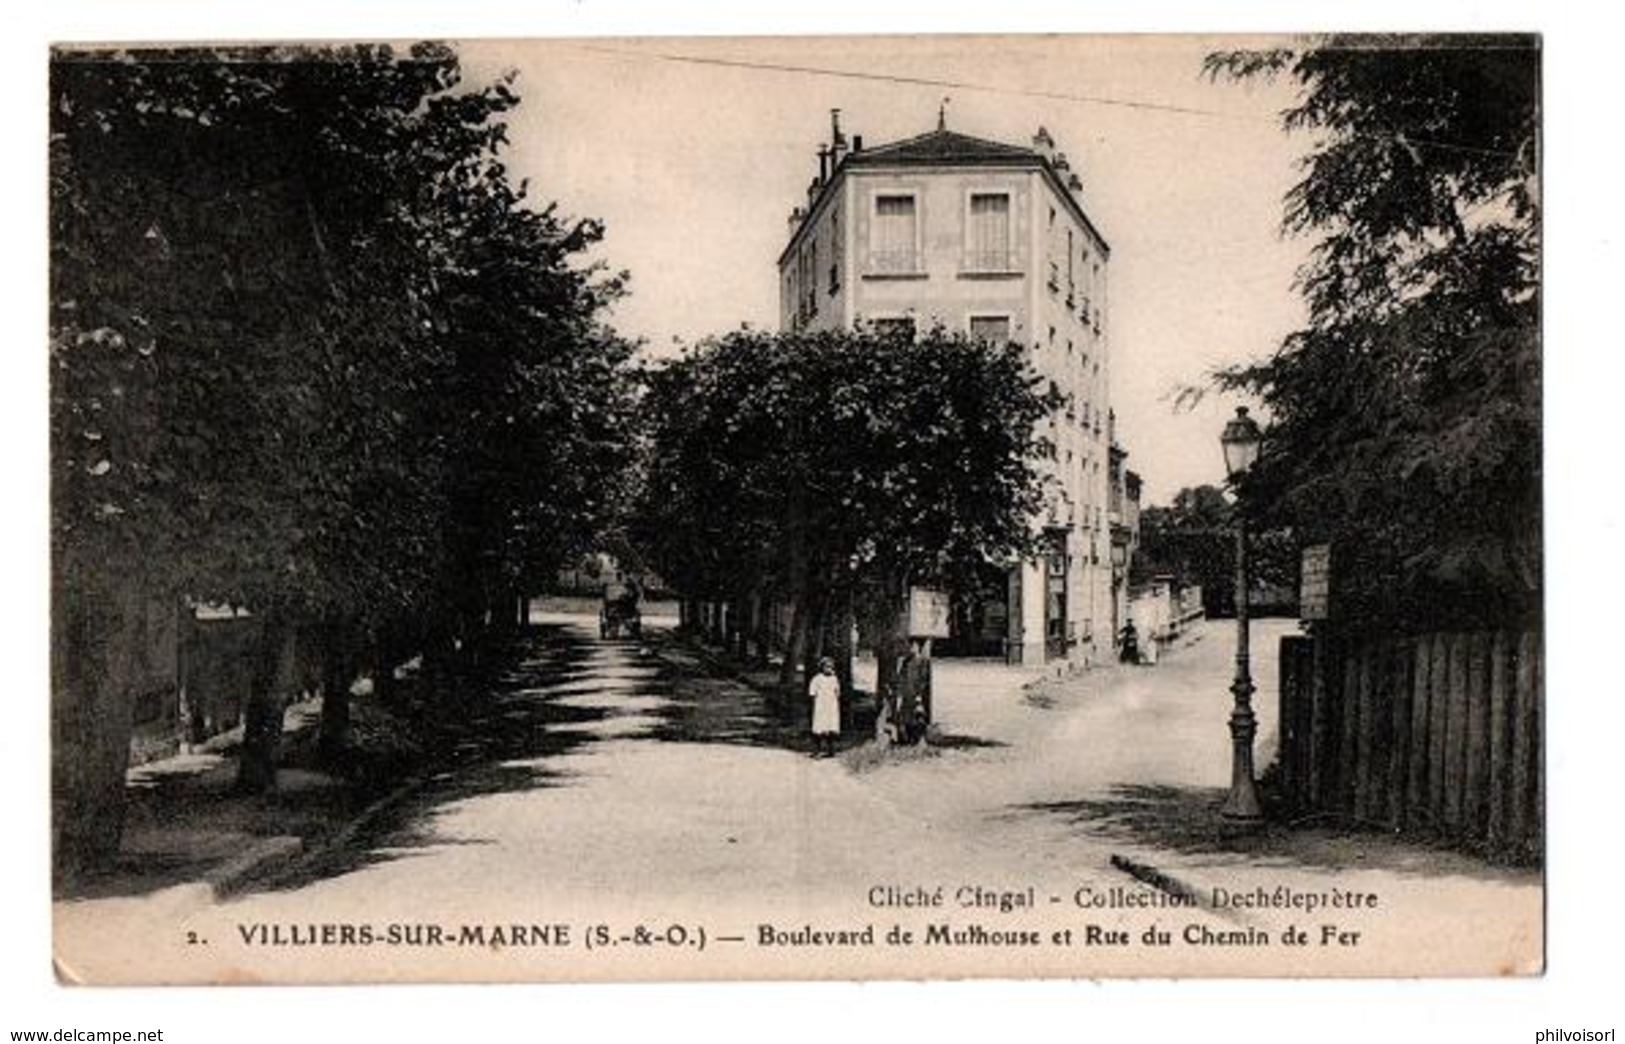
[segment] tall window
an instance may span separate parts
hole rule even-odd
[[[873,270],[879,272],[911,273],[918,270],[918,260],[916,256],[917,229],[916,199],[911,195],[880,195],[875,198],[875,210],[872,249]]]
[[[969,202],[969,265],[972,270],[993,271],[1006,271],[1012,268],[1010,253],[1010,197],[1008,193],[972,193]]]
[[[969,332],[972,339],[995,344],[1004,344],[1010,340],[1011,326],[1010,318],[1006,316],[971,316],[969,323]]]
[[[806,299],[805,308],[809,318],[817,313],[817,282],[816,278],[818,251],[818,244],[815,237],[810,243],[809,248],[803,258],[806,268],[803,278]]]
[[[1070,306],[1073,299],[1075,288],[1074,263],[1074,239],[1072,230],[1068,229],[1066,234],[1067,250],[1066,274],[1067,278],[1067,299]]]
[[[828,293],[832,295],[838,292],[840,285],[840,257],[842,240],[839,219],[840,214],[838,206],[832,206],[829,224],[831,243],[831,262],[828,269]]]

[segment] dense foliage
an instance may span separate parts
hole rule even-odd
[[[1310,320],[1265,361],[1221,373],[1220,386],[1261,396],[1272,420],[1263,457],[1251,480],[1247,504],[1310,541],[1331,541],[1334,555],[1333,609],[1344,621],[1425,628],[1523,624],[1538,614],[1541,594],[1539,257],[1541,216],[1538,185],[1539,51],[1529,37],[1322,38],[1301,49],[1211,55],[1206,66],[1214,77],[1285,76],[1301,87],[1298,103],[1283,115],[1285,128],[1311,138],[1302,177],[1286,198],[1285,228],[1313,240],[1313,253],[1298,277]]]

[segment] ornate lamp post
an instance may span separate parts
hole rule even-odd
[[[1250,701],[1254,690],[1249,665],[1249,591],[1250,581],[1246,517],[1240,502],[1240,481],[1257,460],[1263,436],[1256,422],[1249,418],[1247,407],[1238,407],[1236,416],[1228,422],[1221,436],[1226,469],[1237,495],[1235,608],[1237,625],[1237,646],[1234,681],[1231,687],[1234,705],[1229,721],[1232,740],[1232,778],[1229,793],[1221,811],[1223,818],[1240,823],[1255,824],[1262,821],[1263,815],[1254,779],[1253,746],[1258,724]]]

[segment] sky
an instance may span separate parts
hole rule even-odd
[[[608,231],[595,256],[631,274],[630,296],[615,307],[612,324],[656,353],[745,323],[774,329],[778,321],[776,260],[787,239],[787,216],[817,169],[816,148],[829,139],[830,109],[841,108],[842,129],[871,147],[930,130],[946,97],[946,122],[952,130],[1025,146],[1044,125],[1084,179],[1083,205],[1111,245],[1112,401],[1129,464],[1145,481],[1144,503],[1166,503],[1180,487],[1223,480],[1218,434],[1239,400],[1210,396],[1194,410],[1175,411],[1172,394],[1220,367],[1269,353],[1302,318],[1291,281],[1308,245],[1280,235],[1281,202],[1306,141],[1282,133],[1277,114],[1293,102],[1293,87],[1211,84],[1200,72],[1209,50],[1260,43],[1242,37],[1009,35],[704,38],[465,42],[459,45],[469,80],[476,83],[514,69],[522,104],[511,119],[511,171],[531,179],[535,199],[556,200],[565,214],[602,218]]]

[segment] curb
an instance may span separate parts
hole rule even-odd
[[[273,884],[316,862],[353,841],[355,837],[393,807],[399,804],[424,785],[427,777],[415,777],[406,781],[384,796],[371,803],[348,822],[313,848],[294,838],[280,838],[271,840],[294,841],[296,846],[281,859],[269,859],[262,862],[250,873],[242,875],[238,880],[239,888],[251,879]],[[216,896],[221,898],[222,892],[217,885]]]
[[[362,830],[423,785],[424,779],[415,777],[369,805],[327,839],[313,847],[298,837],[281,835],[263,838],[253,843],[243,852],[203,875],[202,881],[216,901],[227,899],[247,889],[251,884],[276,882],[353,840]]]
[[[399,804],[425,784],[428,777],[413,777],[398,786],[389,793],[368,805],[353,819],[329,838],[317,849],[310,853],[310,858],[315,859],[338,847],[349,843],[364,829],[369,826],[384,813]]]

